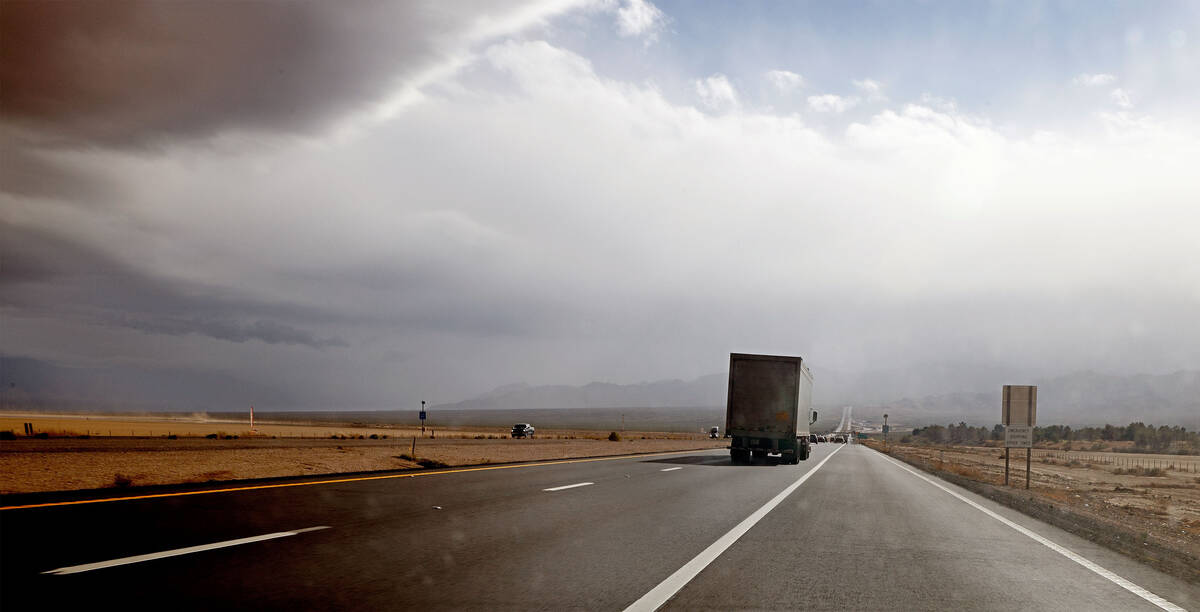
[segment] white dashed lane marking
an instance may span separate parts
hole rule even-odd
[[[306,532],[328,529],[328,526],[318,526],[296,530],[273,533],[226,541],[158,552],[54,569],[42,572],[44,574],[63,575],[72,574],[171,557],[240,545],[262,541],[297,535]]]
[[[717,558],[815,473],[833,456],[844,447],[838,447],[794,482],[728,532],[719,538],[703,551],[635,602],[626,608],[624,612],[653,612],[663,605]]]
[[[543,489],[543,491],[552,492],[586,486],[593,485],[593,482],[583,482],[567,485]]]

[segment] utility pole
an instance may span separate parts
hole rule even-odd
[[[1031,459],[1031,447],[1028,447],[1027,450],[1026,473],[1026,479],[1025,488],[1028,489],[1030,488]]]

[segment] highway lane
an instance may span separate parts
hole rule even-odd
[[[843,408],[841,419],[838,426],[834,431],[836,433],[849,433],[850,431],[852,421],[851,416],[852,407],[848,406]]]
[[[668,573],[709,544],[709,534],[725,531],[814,464],[732,466],[725,451],[553,465],[207,495],[7,511],[0,513],[3,548],[3,595],[6,609],[20,609],[32,593],[57,591],[67,604],[76,595],[93,604],[103,601],[112,584],[137,585],[137,592],[157,602],[162,597],[199,608],[217,602],[237,608],[286,607],[448,607],[621,608],[654,585],[654,575]],[[329,526],[325,530],[246,545],[65,576],[46,576],[39,572],[86,563],[315,526]],[[544,489],[583,482],[594,484],[552,493]]]
[[[1059,607],[1068,601],[1094,610],[1148,608],[1146,602],[901,469],[863,446],[823,444],[800,466],[731,465],[725,452],[716,451],[214,494],[0,512],[0,603],[5,610],[113,604],[128,607],[267,609],[394,609],[419,608],[623,609],[642,597],[806,474],[812,475],[689,581],[667,605],[673,608],[979,609]],[[1008,517],[1054,539],[1185,608],[1200,608],[1198,589],[1028,519],[1000,509]],[[80,564],[316,527],[325,529],[76,574],[48,575],[41,572]]]
[[[792,608],[876,610],[1014,610],[1029,609],[1132,610],[1160,608],[994,518],[913,473],[917,471],[861,445],[852,445],[809,481],[809,496],[800,491],[756,526],[671,600],[666,609],[775,609]],[[1185,609],[1200,609],[1200,589],[939,480],[927,477],[975,504],[1075,552]],[[794,558],[793,564],[769,563],[767,559]],[[733,589],[729,586],[753,582],[753,590]]]

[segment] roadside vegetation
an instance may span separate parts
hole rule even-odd
[[[1105,425],[1101,427],[1073,427],[1062,425],[1034,427],[1034,445],[1069,450],[1190,455],[1200,455],[1200,432],[1190,431],[1183,426],[1147,425],[1141,422],[1134,422],[1124,426]],[[901,444],[929,445],[951,444],[958,445],[994,446],[1004,441],[1004,426],[997,424],[990,428],[969,425],[962,421],[958,424],[937,425],[915,428],[911,433],[900,436]]]

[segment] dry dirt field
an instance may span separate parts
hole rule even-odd
[[[512,440],[504,429],[488,428],[433,430],[422,437],[418,429],[257,423],[256,432],[249,432],[248,423],[193,421],[179,419],[116,417],[109,418],[32,415],[0,415],[0,431],[16,431],[16,439],[0,441],[0,493],[4,494],[198,482],[415,468],[424,466],[485,464],[726,447],[728,441],[707,439],[695,434],[626,432],[619,443],[607,440],[608,431],[540,431],[534,440]],[[36,432],[47,432],[48,438],[28,438],[22,435],[24,422],[34,422]],[[204,437],[218,433],[216,440]]]
[[[419,428],[353,425],[349,424],[280,422],[264,419],[256,420],[255,431],[251,432],[248,420],[235,421],[209,418],[203,415],[189,416],[135,416],[35,414],[1,413],[0,418],[0,431],[12,431],[20,435],[24,430],[24,423],[31,423],[36,433],[46,433],[51,437],[73,437],[84,435],[95,437],[161,437],[171,435],[182,437],[203,437],[212,433],[224,439],[225,435],[273,437],[328,438],[333,435],[386,435],[390,437],[419,435]],[[480,428],[476,430],[456,430],[445,433],[458,436],[495,435],[507,434],[507,430],[496,428]]]
[[[1132,534],[1143,546],[1153,545],[1180,552],[1194,561],[1190,578],[1194,581],[1200,578],[1200,474],[1187,470],[1196,458],[1167,455],[1139,455],[1147,465],[1174,465],[1177,469],[1127,468],[1106,463],[1091,462],[1076,454],[1035,449],[1031,467],[1031,498],[1044,502],[1054,510],[1089,518],[1091,523],[1109,526],[1114,533]],[[1001,448],[912,446],[891,444],[892,455],[934,472],[948,472],[974,481],[1003,487],[1005,451]],[[1010,489],[1020,495],[1025,494],[1025,452],[1013,448],[1010,467]],[[873,447],[883,449],[883,444],[872,442]]]

